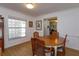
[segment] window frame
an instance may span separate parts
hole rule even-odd
[[[25,36],[22,36],[18,37],[18,36],[13,38],[9,38],[9,29],[14,28],[12,27],[9,27],[8,25],[8,38],[9,40],[13,40],[21,38],[25,38],[26,36],[26,23],[28,23],[24,20],[19,19],[15,18],[8,18],[7,24],[9,21],[9,19],[18,20],[26,22],[25,23],[25,27],[13,27],[16,28],[14,29],[19,28],[25,28]],[[15,31],[15,33],[16,33],[16,32]]]

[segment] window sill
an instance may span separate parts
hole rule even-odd
[[[19,39],[26,38],[26,36],[22,37],[18,37],[14,38],[9,38],[9,40],[14,40]]]

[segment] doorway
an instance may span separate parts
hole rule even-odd
[[[4,16],[3,18],[1,14],[0,17],[0,47],[3,52],[4,50]]]
[[[49,35],[51,34],[49,33],[53,30],[57,31],[57,21],[58,23],[57,17],[52,17],[50,18],[44,19],[44,36]]]

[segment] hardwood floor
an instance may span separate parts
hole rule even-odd
[[[32,53],[31,42],[28,42],[15,46],[5,49],[4,54],[3,52],[3,56],[32,56]],[[74,50],[69,48],[66,48],[66,56],[79,56],[79,51]]]
[[[15,46],[5,49],[4,54],[3,52],[3,56],[31,56],[32,54],[31,42],[28,42]]]
[[[72,49],[68,48],[66,48],[66,56],[79,56],[79,51],[77,50]]]

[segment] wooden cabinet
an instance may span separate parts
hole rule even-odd
[[[4,51],[4,19],[0,14],[0,54],[1,56],[1,52]]]

